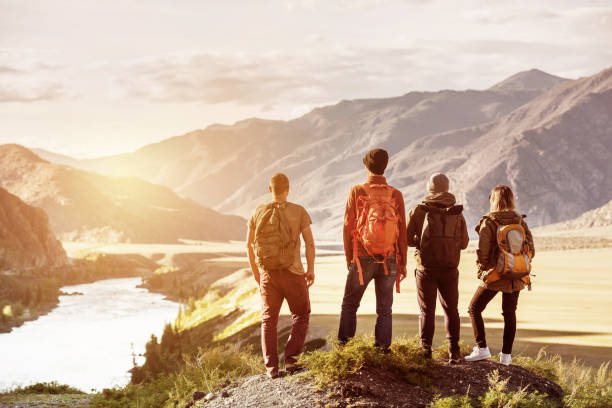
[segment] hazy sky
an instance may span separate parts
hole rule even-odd
[[[284,120],[301,115],[315,106],[334,103],[342,99],[394,96],[413,90],[485,88],[517,72],[535,67],[553,74],[573,78],[590,75],[612,65],[612,1],[531,0],[527,1],[477,0],[225,0],[221,1],[119,0],[0,0],[0,143],[14,142],[81,157],[131,151],[138,147],[215,123],[230,123],[253,116]]]

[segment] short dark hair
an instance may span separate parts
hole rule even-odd
[[[289,188],[289,179],[285,174],[281,173],[275,173],[270,180],[270,187],[275,194],[278,194],[283,192]]]

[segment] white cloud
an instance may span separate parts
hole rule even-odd
[[[0,102],[26,102],[49,101],[58,99],[65,95],[65,90],[61,84],[51,82],[31,81],[13,81],[15,80],[7,81],[0,79]]]
[[[63,67],[55,61],[57,57],[54,52],[34,50],[0,49],[0,102],[32,102],[56,100],[66,95],[68,91],[65,85],[56,71]]]
[[[389,89],[389,75],[400,76],[400,86],[402,74],[416,50],[402,49],[383,50],[345,50],[338,52],[312,52],[303,54],[280,52],[265,54],[246,53],[221,55],[209,54],[177,54],[131,61],[114,70],[115,83],[121,89],[124,96],[160,102],[190,102],[219,103],[231,101],[243,104],[289,102],[296,105],[342,98],[368,87],[367,84],[382,86],[386,92],[397,93],[395,87]]]
[[[195,102],[214,104],[229,102],[246,105],[295,106],[292,112],[303,111],[300,107],[351,98],[393,96],[414,90],[425,90],[483,88],[522,70],[538,68],[560,75],[565,73],[556,72],[553,67],[564,66],[569,73],[583,65],[585,60],[578,60],[570,47],[550,43],[492,39],[488,40],[420,41],[419,47],[373,48],[346,47],[331,51],[286,52],[217,54],[193,53],[175,54],[131,60],[112,70],[115,87],[114,94],[124,98],[134,98],[158,103]],[[604,58],[612,57],[612,51],[595,50]]]

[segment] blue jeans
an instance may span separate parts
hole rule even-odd
[[[385,275],[383,263],[376,263],[371,256],[358,257],[362,266],[364,286],[359,285],[359,272],[356,264],[352,263],[349,268],[347,277],[342,305],[338,335],[338,340],[343,344],[355,336],[357,319],[356,314],[365,291],[370,281],[374,279],[376,298],[376,308],[377,318],[375,328],[375,346],[385,349],[390,347],[392,335],[392,316],[393,290],[398,270],[395,257],[391,256],[387,260],[388,275]]]

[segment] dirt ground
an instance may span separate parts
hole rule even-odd
[[[306,377],[300,375],[286,376],[273,380],[261,375],[242,379],[212,395],[210,400],[202,399],[193,403],[192,407],[203,407],[218,408],[230,406],[251,407],[371,407],[426,407],[436,395],[444,396],[469,394],[474,399],[486,392],[489,387],[487,375],[498,369],[501,380],[509,378],[507,391],[515,391],[526,386],[528,391],[538,391],[546,394],[554,400],[559,400],[563,392],[558,385],[517,366],[503,366],[490,360],[474,363],[465,363],[454,366],[438,362],[429,374],[425,374],[429,379],[428,383],[419,385],[413,380],[405,378],[395,373],[378,368],[365,367],[345,380],[332,384],[327,388],[319,389]]]

